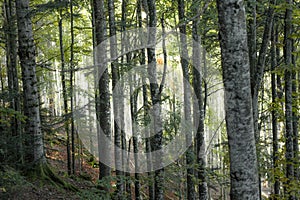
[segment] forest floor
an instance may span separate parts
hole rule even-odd
[[[74,186],[78,189],[78,191],[74,191],[63,188],[61,185],[55,185],[49,181],[41,178],[42,177],[34,177],[24,176],[18,171],[11,167],[7,166],[0,168],[0,200],[60,200],[58,199],[65,200],[109,200],[110,198],[105,196],[105,192],[100,190],[97,186],[97,181],[99,172],[99,168],[93,167],[93,163],[89,162],[91,157],[87,150],[83,148],[79,161],[78,152],[75,156],[76,158],[75,167],[76,171],[74,175],[68,175],[67,162],[67,149],[65,139],[61,134],[55,134],[45,140],[46,142],[46,154],[47,162],[55,174],[65,182]],[[167,193],[165,200],[174,200],[178,199],[173,193]],[[110,185],[115,185],[112,181]],[[134,193],[134,188],[132,188],[132,193]]]
[[[81,153],[80,162],[76,153],[76,158],[75,167],[76,171],[74,175],[69,176],[67,168],[67,150],[64,138],[60,135],[55,135],[50,139],[46,139],[46,153],[47,161],[53,172],[65,182],[74,186],[79,190],[77,191],[66,189],[61,186],[57,186],[46,180],[39,177],[32,177],[24,176],[18,171],[8,166],[0,169],[0,200],[60,200],[87,200],[91,199],[98,200],[109,200],[109,197],[104,197],[105,193],[98,188],[97,189],[96,183],[98,178],[99,168],[94,168],[92,163],[89,161],[91,157],[84,148]],[[220,194],[219,188],[215,186],[215,190],[211,190],[211,199],[220,199],[219,192]],[[168,191],[164,199],[169,200],[174,200],[179,199],[172,193]],[[134,193],[133,187],[131,192]]]
[[[67,200],[88,199],[103,199],[99,193],[99,189],[96,188],[95,182],[98,176],[99,169],[92,166],[88,162],[88,157],[86,156],[81,159],[81,163],[79,166],[79,161],[77,160],[75,168],[77,169],[75,175],[68,176],[67,171],[67,152],[65,143],[64,145],[62,139],[57,138],[50,141],[48,139],[46,146],[46,153],[47,161],[54,173],[67,183],[76,187],[79,191],[73,191],[65,189],[61,186],[52,184],[50,181],[44,180],[39,177],[34,178],[22,175],[14,169],[9,167],[4,167],[4,169],[0,170],[0,199],[22,200],[54,200],[63,199]]]

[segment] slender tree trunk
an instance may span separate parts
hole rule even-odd
[[[133,74],[130,78],[130,92],[131,96],[130,99],[131,119],[132,123],[132,127],[133,139],[132,137],[133,142],[134,160],[136,174],[135,172],[135,178],[134,182],[135,188],[135,198],[136,200],[140,200],[141,199],[140,186],[140,177],[138,173],[140,164],[138,158],[139,160],[137,153],[138,155],[138,138],[136,126],[137,120],[137,110],[138,90],[136,91],[134,91],[134,83],[136,80],[135,76]]]
[[[283,90],[282,77],[279,73],[276,78],[277,79],[276,81],[277,91],[277,95],[279,99],[283,99]],[[279,23],[276,23],[275,28],[275,44],[279,44],[279,37],[280,33],[279,28]],[[281,48],[277,45],[276,48],[276,60],[278,64],[281,62]],[[282,111],[284,108],[283,103],[281,101],[281,105]]]
[[[198,34],[198,27],[199,19],[194,19],[193,22],[192,32],[193,44],[193,53],[192,57],[193,61],[193,84],[194,90],[196,94],[197,99],[196,99],[198,107],[195,107],[194,110],[198,112],[193,115],[199,115],[199,123],[198,128],[196,134],[196,150],[198,169],[197,168],[198,173],[197,174],[199,181],[198,190],[199,196],[199,200],[208,200],[208,193],[205,170],[206,166],[205,150],[204,131],[204,123],[203,100],[202,84],[201,59],[201,55],[200,38]],[[194,0],[193,7],[193,12],[195,16],[199,13],[199,9],[197,5],[199,4],[199,0]],[[204,56],[203,59],[207,59]]]
[[[126,195],[130,197],[132,196],[131,185],[131,175],[128,171],[126,174],[128,180],[129,180],[126,186],[126,191],[128,195]],[[131,63],[132,61],[132,56],[131,52],[130,52],[126,54],[126,61],[127,63]],[[129,152],[131,149],[131,143],[133,143],[133,138],[131,139],[129,139],[128,150]],[[129,169],[129,156],[127,162],[126,164],[128,169]],[[129,40],[128,34],[126,34],[126,38],[125,39]],[[127,47],[125,46],[126,51],[127,51]],[[129,153],[127,154],[129,155]],[[125,139],[125,136],[124,137]]]
[[[154,183],[153,179],[152,166],[151,159],[152,161],[151,149],[150,130],[147,128],[145,131],[145,135],[146,139],[145,143],[146,148],[145,148],[147,155],[147,162],[148,180],[148,188],[149,200],[154,200],[155,198],[155,194],[154,187],[153,183]],[[146,125],[148,125],[149,121],[148,116],[149,111],[148,106],[149,108],[148,101],[148,94],[147,89],[146,82],[147,81],[143,80],[143,99],[144,115],[143,119],[144,119]]]
[[[276,0],[270,0],[270,5],[268,10],[267,17],[265,23],[265,27],[263,35],[262,43],[261,45],[257,62],[255,69],[251,70],[254,74],[251,74],[252,79],[251,80],[252,100],[254,125],[254,129],[257,143],[259,141],[259,137],[258,116],[259,118],[258,109],[258,98],[259,92],[264,74],[264,72],[266,57],[268,51],[268,47],[270,39],[272,26],[274,15],[274,7],[276,4]]]
[[[104,134],[110,139],[111,135],[110,120],[110,102],[109,79],[109,74],[108,70],[105,65],[105,63],[98,63],[96,64],[100,64],[98,71],[101,75],[98,83],[99,93],[100,94],[96,94],[96,103],[97,119]],[[95,19],[95,33],[96,45],[98,45],[105,40],[106,34],[106,28],[105,11],[104,0],[93,0],[94,13]],[[107,152],[109,148],[106,144],[99,140],[100,137],[98,132],[98,140],[99,158],[108,156]],[[105,177],[110,176],[110,168],[101,162],[99,164],[99,178],[100,180]],[[106,47],[100,47],[104,49]],[[102,55],[96,55],[99,56],[104,56]]]
[[[62,17],[63,17],[62,9],[60,9],[59,12],[60,16],[59,17],[59,35],[60,47],[61,67],[62,90],[63,96],[64,113],[65,119],[65,128],[67,139],[67,163],[68,175],[72,174],[71,173],[71,161],[70,142],[70,137],[68,112],[68,100],[66,84],[65,65],[64,47],[63,38],[63,21]]]
[[[208,94],[208,83],[207,79],[208,81],[207,66],[208,68],[207,63],[207,57],[206,55],[207,53],[205,49],[203,49],[202,51],[203,57],[202,55],[203,61],[203,75],[204,75],[202,79],[203,80],[204,90],[204,94],[203,111],[203,119],[205,119],[207,106]],[[204,47],[204,44],[203,45]]]
[[[188,51],[187,47],[186,28],[186,24],[184,23],[185,17],[185,5],[183,0],[178,0],[178,4],[179,22],[181,25],[179,26],[180,32],[181,51],[180,53],[182,70],[183,72],[183,76],[184,98],[184,117],[185,121],[187,124],[191,124],[191,94],[189,88],[189,81],[190,79],[189,74]],[[193,176],[194,175],[192,166],[194,162],[193,157],[193,145],[189,146],[186,152],[187,177],[187,198],[188,200],[192,200],[196,199],[195,193],[195,189],[194,185]],[[192,138],[191,134],[186,134],[186,137],[187,145]]]
[[[292,102],[293,98],[292,97],[292,56],[293,42],[291,37],[292,31],[292,8],[290,7],[294,2],[291,0],[287,0],[287,7],[285,15],[284,39],[284,59],[286,67],[285,74],[285,131],[285,135],[286,139],[285,143],[286,147],[286,151],[285,155],[286,159],[286,170],[287,184],[285,188],[285,193],[286,191],[287,198],[291,200],[294,199],[294,195],[288,188],[290,184],[294,179],[294,171],[293,160],[294,156],[293,141],[293,123],[292,116],[293,118]]]
[[[300,80],[297,80],[297,74],[296,70],[293,70],[292,77],[292,84],[293,104],[293,118],[292,116],[293,122],[293,142],[294,162],[294,167],[295,165],[294,174],[295,180],[299,181],[299,156],[299,135],[298,131],[299,131],[298,125],[299,119],[299,112],[298,114],[299,107],[297,103],[299,99],[299,95],[297,95],[297,92],[299,92],[297,83]],[[296,65],[296,57],[293,53],[292,55],[292,65],[295,69]],[[296,52],[295,44],[295,40],[293,40],[292,47],[292,52]]]
[[[121,91],[114,87],[116,86],[119,79],[119,70],[117,64],[117,60],[113,60],[111,64],[112,78],[112,83],[113,93],[115,98],[113,98],[114,116],[114,136],[115,142],[114,140],[115,148],[115,161],[117,180],[117,199],[121,199],[123,195],[123,181],[121,176],[123,175],[122,171],[120,170],[122,167],[122,156],[121,151],[117,150],[122,147],[121,146],[121,130],[116,122],[122,120],[121,118],[120,120],[120,110],[119,101],[121,97]],[[115,12],[114,0],[109,0],[107,1],[108,5],[109,22],[110,42],[110,56],[113,58],[117,57],[116,39],[114,36],[116,35]]]
[[[124,101],[121,97],[120,102],[120,112],[121,110],[120,117],[122,125],[121,130],[121,145],[123,150],[126,150],[127,143],[125,135],[125,131],[124,105]],[[124,32],[126,31],[127,27],[127,20],[126,22],[127,16],[127,8],[128,0],[122,0],[121,11],[122,9],[121,25],[121,29],[124,34]],[[131,189],[130,184],[131,186],[130,174],[129,172],[125,172],[124,175],[128,178],[124,179],[129,181],[124,181],[123,188],[124,192],[126,190],[127,195],[128,197],[131,196]],[[122,155],[123,168],[125,169],[127,164],[126,165],[127,161],[125,158],[126,156],[127,155],[123,154]],[[126,55],[126,60],[128,64],[130,60],[130,53],[129,53],[127,54]],[[126,46],[122,45],[122,53],[120,54],[124,55],[124,51],[126,50]],[[123,74],[124,70],[123,68],[120,68],[120,74]],[[122,64],[124,60],[124,56],[121,57],[122,62]],[[125,37],[122,33],[122,38]],[[124,85],[121,86],[124,87]],[[126,38],[125,41],[127,40]]]
[[[148,60],[148,70],[150,85],[151,97],[153,109],[154,127],[154,136],[151,142],[151,150],[154,151],[158,150],[162,148],[162,131],[161,110],[161,97],[159,93],[159,87],[157,83],[156,60],[156,54],[154,45],[147,48]],[[156,9],[156,5],[155,0],[147,0],[149,13],[148,11],[149,18],[148,21],[148,25],[150,28],[148,34],[148,44],[153,45],[156,41],[156,30],[157,22]],[[164,169],[162,168],[155,171],[154,183],[155,191],[155,200],[160,200],[164,199],[163,184],[164,186]],[[154,162],[156,166],[162,167],[162,159],[163,158],[159,157],[154,158]]]
[[[10,0],[5,0],[4,2],[5,24],[4,24],[6,39],[6,60],[7,64],[8,84],[9,91],[10,97],[10,108],[17,112],[21,112],[19,85],[17,66],[17,30],[15,16],[16,14],[14,1]],[[11,122],[11,129],[13,136],[17,137],[16,144],[17,150],[16,154],[18,160],[19,158],[22,164],[24,161],[23,157],[22,136],[22,131],[21,122],[15,114]]]
[[[254,129],[257,145],[259,142],[260,136],[260,132],[258,122],[259,117],[258,100],[259,92],[264,74],[265,62],[268,49],[268,44],[269,44],[272,26],[274,15],[274,5],[276,4],[276,0],[270,0],[270,4],[265,22],[265,26],[263,36],[262,42],[261,44],[258,58],[256,63],[256,59],[256,21],[256,7],[256,0],[252,0],[254,1],[249,3],[253,5],[251,6],[254,10],[252,16],[253,14],[253,23],[251,24],[250,43],[251,45],[249,49],[250,63],[251,86],[252,94],[253,122],[254,120]],[[259,186],[260,200],[261,198],[261,176],[259,173]],[[260,152],[258,149],[258,161],[260,156]]]
[[[271,80],[272,100],[273,105],[276,105],[277,94],[276,87],[276,75],[275,70],[277,65],[276,54],[276,48],[275,27],[275,22],[273,25],[271,36],[271,71],[272,69]],[[271,113],[272,117],[272,125],[273,145],[273,168],[276,172],[277,171],[279,166],[278,165],[278,126],[277,124],[278,114],[275,108],[273,108]],[[275,174],[274,179],[274,191],[275,199],[277,199],[279,194],[280,188],[280,182],[279,182],[277,174]]]
[[[16,59],[17,53],[17,48],[16,44],[17,44],[16,35],[17,37],[16,21],[14,20],[15,10],[15,6],[11,0],[5,0],[4,2],[4,6],[5,22],[4,26],[6,38],[6,47],[5,45],[6,53],[7,72],[8,82],[8,86],[10,98],[10,108],[15,110],[15,104],[16,98],[18,94],[18,85],[17,72],[17,63]],[[17,130],[17,123],[15,123],[15,119],[13,119],[11,129],[12,129],[12,133],[15,137],[16,136],[18,135]]]
[[[251,15],[250,19],[248,24],[249,24],[248,42],[249,52],[250,71],[251,79],[253,83],[254,80],[255,73],[257,61],[257,33],[256,29],[257,23],[256,9],[257,5],[256,0],[251,0],[249,1],[248,2],[248,10],[250,11]]]
[[[24,108],[24,114],[27,118],[25,126],[25,152],[26,150],[25,162],[31,164],[40,164],[46,161],[44,152],[44,148],[43,135],[41,129],[41,125],[39,105],[39,96],[37,84],[35,53],[36,55],[35,49],[32,26],[29,4],[29,0],[16,0],[17,26],[18,24],[19,51],[19,56],[21,64],[22,73]]]
[[[231,0],[227,1],[217,0],[217,4],[219,16],[220,38],[222,62],[224,87],[225,89],[225,101],[226,123],[229,145],[230,167],[231,190],[230,195],[232,200],[244,199],[259,200],[259,190],[258,169],[253,122],[251,95],[250,70],[246,26],[245,11],[243,1],[235,0]]]
[[[151,153],[150,131],[147,127],[145,130],[145,150],[147,154],[147,168],[148,174],[147,172],[148,178],[147,176],[148,182],[148,192],[149,200],[154,200],[155,196],[155,193],[153,183],[153,177],[151,161],[152,160]],[[143,101],[144,115],[143,119],[145,124],[145,128],[147,126],[149,122],[148,115],[149,111],[148,106],[148,94],[147,90],[146,81],[144,77],[143,80]],[[138,26],[139,28],[143,28],[142,9],[143,5],[142,0],[137,0],[137,12]],[[140,65],[145,65],[146,63],[146,54],[145,49],[141,49],[140,54],[141,55],[140,60]],[[148,8],[147,4],[144,4],[144,10],[145,8],[147,13],[148,12]]]
[[[71,21],[70,28],[71,36],[70,55],[70,96],[71,122],[71,154],[72,162],[71,169],[72,167],[71,173],[74,174],[75,174],[75,135],[74,116],[74,99],[73,95],[74,75],[75,71],[74,70],[74,29],[74,23],[73,4],[73,0],[70,0],[70,15],[71,19],[69,20]]]

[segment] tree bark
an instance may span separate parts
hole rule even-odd
[[[248,40],[249,54],[250,70],[251,80],[254,80],[255,73],[257,60],[257,33],[256,29],[257,24],[256,7],[257,5],[256,0],[251,0],[249,1],[248,2],[248,6],[247,6],[251,16],[249,22],[248,21],[249,27]]]
[[[68,110],[68,100],[66,84],[65,65],[64,42],[63,44],[63,21],[62,17],[63,17],[62,9],[60,9],[59,12],[59,39],[60,47],[61,67],[61,72],[63,100],[64,109],[65,121],[65,128],[67,139],[66,144],[67,142],[67,163],[68,175],[71,175],[71,161],[70,142],[70,134],[69,127]]]
[[[147,154],[147,166],[148,190],[149,200],[154,200],[155,196],[155,191],[154,191],[152,166],[151,159],[152,161],[151,150],[151,145],[150,132],[149,128],[145,128],[145,150]],[[144,114],[143,119],[146,127],[147,126],[149,122],[148,118],[149,108],[148,102],[149,102],[148,98],[147,85],[145,78],[143,76],[143,88],[142,86],[143,94],[143,102]],[[138,26],[139,28],[143,28],[142,9],[143,5],[142,0],[137,0],[137,12]],[[141,49],[140,54],[140,65],[145,65],[146,63],[146,54],[145,49]],[[146,10],[148,10],[147,8],[147,4],[145,4],[144,7],[146,6]]]
[[[197,175],[199,180],[198,190],[199,200],[208,200],[208,192],[206,178],[206,160],[205,155],[204,126],[204,114],[202,85],[201,62],[201,58],[205,59],[207,58],[201,56],[200,38],[198,34],[198,29],[199,19],[195,18],[193,21],[192,33],[193,43],[193,53],[192,57],[193,61],[193,85],[194,89],[197,99],[196,99],[198,107],[197,106],[194,110],[199,112],[195,115],[199,115],[199,123],[198,128],[196,134],[196,150],[198,169]],[[192,10],[194,15],[199,15],[199,0],[194,0],[193,6]]]
[[[275,70],[277,65],[276,52],[276,48],[275,27],[275,22],[273,25],[271,36],[271,71],[272,69],[271,80],[272,100],[273,105],[276,105],[277,96],[276,77]],[[272,125],[273,145],[273,168],[275,172],[277,171],[279,166],[278,165],[278,127],[277,122],[278,118],[278,114],[275,107],[274,107],[271,114],[272,116]],[[279,182],[277,174],[274,175],[274,193],[275,197],[273,198],[277,199],[280,191],[280,182]]]
[[[45,162],[43,135],[41,130],[41,126],[39,102],[39,94],[37,85],[36,66],[35,56],[36,56],[33,34],[32,24],[30,16],[29,0],[16,0],[16,4],[17,24],[18,28],[19,48],[19,56],[21,64],[22,73],[23,91],[23,96],[24,114],[27,118],[25,126],[25,149],[26,153],[25,158],[25,162],[31,164],[37,164]]]
[[[262,44],[261,43],[259,54],[255,68],[252,70],[253,74],[251,74],[251,80],[252,100],[254,127],[255,135],[257,143],[259,140],[259,133],[258,120],[259,116],[258,109],[258,98],[259,92],[264,74],[265,65],[266,57],[268,49],[268,44],[269,44],[272,26],[274,15],[274,7],[276,4],[276,0],[271,0],[270,3],[267,16],[265,23],[265,27],[263,35]]]
[[[178,6],[179,22],[180,38],[181,48],[180,57],[183,75],[184,100],[184,118],[186,123],[191,125],[192,120],[191,119],[191,94],[189,88],[189,81],[190,79],[189,74],[188,51],[187,47],[186,28],[186,24],[184,23],[185,17],[185,5],[184,0],[178,0]],[[195,192],[194,182],[193,179],[194,175],[193,168],[192,166],[194,162],[193,157],[193,146],[191,145],[187,148],[186,154],[187,176],[187,198],[188,200],[192,200],[196,199]],[[187,144],[191,141],[192,137],[190,133],[186,134],[186,138]]]
[[[4,23],[4,27],[6,38],[6,47],[5,45],[6,52],[7,74],[8,81],[8,85],[10,100],[10,108],[17,112],[21,112],[19,84],[17,66],[17,31],[15,15],[16,15],[15,5],[14,1],[10,0],[4,0],[4,12],[5,16]],[[15,140],[16,143],[17,150],[15,153],[17,161],[19,158],[22,164],[23,162],[23,157],[22,136],[22,132],[21,121],[14,115],[11,121],[11,129],[12,135],[19,139]]]
[[[133,143],[134,158],[135,170],[135,178],[134,182],[135,190],[135,200],[139,200],[141,199],[141,195],[140,190],[141,189],[140,184],[140,177],[138,173],[139,169],[138,168],[140,164],[139,162],[138,153],[138,138],[137,131],[136,127],[138,110],[137,108],[138,94],[138,90],[136,91],[134,91],[135,85],[134,87],[134,83],[136,80],[135,75],[131,75],[133,76],[130,76],[130,95],[131,93],[130,102],[131,117],[132,123],[132,127],[133,139],[132,137]]]
[[[295,94],[300,91],[296,89],[298,88],[297,81],[297,71],[295,70],[293,70],[292,77],[292,84],[293,104],[293,118],[292,116],[293,122],[293,142],[294,162],[294,167],[295,165],[294,174],[295,180],[299,181],[299,167],[296,166],[299,166],[299,127],[298,129],[299,115],[298,111],[299,109],[298,104],[294,103],[297,102],[298,102],[299,98],[298,95]],[[295,67],[296,67],[296,57],[293,53],[292,55],[292,66]],[[295,44],[295,40],[293,40],[292,47],[292,52],[296,52]]]
[[[74,112],[74,99],[73,95],[74,75],[75,72],[74,67],[74,42],[75,37],[74,32],[74,25],[73,6],[73,0],[70,0],[70,31],[71,35],[70,54],[70,100],[71,120],[71,156],[72,160],[71,165],[71,173],[74,174],[75,174],[75,135],[74,116],[73,118]]]
[[[124,190],[122,176],[123,174],[121,170],[123,164],[122,161],[122,155],[121,151],[117,150],[121,148],[121,130],[116,121],[120,121],[120,108],[119,102],[121,97],[121,91],[120,91],[114,87],[118,84],[119,76],[119,69],[116,63],[117,63],[118,60],[113,60],[111,64],[112,80],[113,96],[117,98],[113,98],[114,121],[114,136],[115,142],[114,140],[115,147],[114,152],[115,150],[115,162],[117,181],[117,188],[116,195],[118,199],[120,199],[124,198],[123,195],[123,188]],[[117,45],[115,35],[116,37],[116,32],[115,13],[115,9],[114,0],[109,0],[107,1],[108,5],[109,24],[110,46],[110,54],[111,58],[116,58],[117,54],[117,50],[116,45]]]
[[[244,2],[240,0],[229,0],[227,1],[217,0],[217,4],[219,16],[220,40],[221,52],[222,60],[223,78],[225,93],[225,101],[226,125],[229,145],[230,165],[230,173],[231,187],[230,196],[232,200],[243,199],[251,199],[255,200],[259,199],[258,169],[256,151],[253,121],[251,95],[250,71],[247,38],[245,13]]]
[[[154,130],[154,135],[151,141],[151,150],[154,151],[158,150],[162,148],[162,136],[163,138],[162,132],[161,109],[161,97],[159,93],[159,87],[157,82],[156,61],[156,57],[155,46],[152,45],[156,43],[156,30],[157,22],[156,9],[156,5],[155,0],[147,0],[148,8],[148,27],[150,28],[148,32],[148,44],[151,45],[147,48],[148,62],[148,72],[150,84],[151,99],[153,108]],[[160,200],[164,199],[163,184],[164,186],[164,168],[156,169],[154,179],[155,200]],[[156,166],[162,167],[162,157],[155,157],[154,162]]]
[[[111,135],[110,120],[110,102],[109,79],[109,74],[108,70],[105,65],[105,63],[96,63],[100,65],[98,71],[101,75],[101,76],[97,84],[98,84],[99,94],[96,94],[96,103],[97,119],[99,122],[100,126],[104,133],[106,137],[110,139]],[[105,11],[104,0],[93,0],[94,13],[95,21],[95,31],[96,47],[102,43],[106,38],[106,24]],[[110,167],[106,166],[104,163],[100,162],[99,165],[99,178],[100,180],[110,175]],[[99,156],[101,160],[101,156],[106,157],[108,156],[107,152],[109,147],[101,141],[99,141],[99,132],[98,135],[98,142]],[[102,55],[96,55],[99,56],[104,56]],[[105,48],[104,46],[100,48]],[[100,58],[95,58],[98,59]]]
[[[293,46],[292,48],[293,42],[291,37],[292,31],[292,10],[291,6],[293,2],[292,0],[287,0],[287,8],[285,14],[284,40],[284,60],[286,67],[284,79],[285,79],[285,139],[286,151],[285,155],[286,159],[286,172],[287,182],[285,187],[285,191],[287,196],[290,200],[294,199],[294,196],[288,188],[290,184],[294,179],[294,171],[293,160],[294,156],[293,141],[293,119],[292,121],[293,113],[293,109],[292,103],[293,105],[292,88],[292,52]]]

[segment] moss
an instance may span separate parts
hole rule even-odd
[[[55,186],[59,188],[63,188],[71,191],[75,191],[75,192],[79,191],[76,187],[66,182],[56,174],[54,172],[51,168],[47,162],[42,162],[38,164],[37,164],[30,173],[32,177],[48,181]]]

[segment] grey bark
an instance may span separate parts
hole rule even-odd
[[[256,39],[257,33],[256,28],[257,24],[256,7],[256,0],[251,0],[249,1],[248,2],[248,8],[250,12],[251,17],[248,23],[249,25],[248,42],[249,52],[250,70],[251,79],[253,80],[254,78],[257,60],[257,37]]]
[[[26,163],[34,164],[45,163],[45,158],[44,150],[43,135],[41,129],[41,125],[39,105],[39,94],[37,85],[36,66],[35,56],[36,56],[33,33],[29,4],[29,0],[16,0],[16,8],[17,20],[19,48],[19,52],[18,52],[21,64],[22,73],[23,91],[23,96],[24,114],[27,118],[25,126],[25,149],[26,153],[25,160]]]
[[[189,72],[189,61],[187,60],[189,56],[188,53],[187,45],[186,30],[186,25],[187,24],[183,23],[185,19],[185,4],[183,0],[178,0],[178,8],[179,20],[180,40],[181,46],[180,44],[181,50],[180,55],[181,59],[181,63],[183,75],[184,100],[184,117],[185,121],[187,124],[191,124],[192,120],[191,119],[191,94],[189,88],[189,79],[190,81]],[[187,198],[188,200],[192,200],[196,199],[195,193],[194,180],[193,182],[194,173],[193,168],[192,166],[194,162],[193,147],[191,144],[187,149],[186,154],[187,176]],[[189,134],[186,134],[186,138],[187,144],[192,138],[191,134],[187,133]]]
[[[99,94],[96,94],[96,103],[97,119],[105,135],[110,139],[111,135],[110,120],[110,104],[109,81],[109,74],[108,70],[103,62],[99,67],[98,72],[103,72],[99,80],[98,84]],[[106,39],[106,27],[105,8],[103,0],[93,0],[94,13],[95,21],[95,33],[96,45],[98,45]],[[99,164],[99,178],[100,180],[105,177],[110,176],[110,168],[101,162]],[[99,157],[103,156],[107,156],[107,152],[108,148],[102,141],[98,141]],[[103,153],[105,155],[100,155]]]
[[[194,113],[199,116],[199,123],[198,128],[196,134],[196,151],[198,168],[197,170],[197,174],[199,181],[198,190],[199,200],[208,200],[208,193],[205,169],[206,167],[206,160],[204,150],[205,146],[204,135],[204,114],[202,85],[201,62],[201,58],[206,59],[205,57],[201,57],[200,38],[198,34],[198,29],[199,19],[197,18],[193,20],[192,34],[193,42],[193,53],[192,57],[193,63],[193,85],[194,89],[197,99],[196,99],[198,107],[193,109],[199,113]],[[198,15],[199,11],[199,0],[194,0],[192,10],[194,15]]]
[[[149,128],[146,128],[145,131],[145,150],[147,154],[147,168],[148,174],[147,172],[148,178],[148,190],[149,200],[154,200],[155,194],[154,187],[153,182],[154,184],[153,177],[151,161],[152,160],[151,151],[150,132]],[[143,102],[144,114],[143,119],[145,124],[145,128],[149,122],[148,115],[149,111],[148,98],[148,94],[147,90],[146,81],[144,77],[143,79],[143,88],[142,86],[143,92]],[[142,9],[144,6],[144,9],[148,10],[147,5],[148,4],[143,4],[142,0],[137,0],[137,10],[138,26],[139,28],[143,28]],[[140,54],[140,65],[143,65],[142,66],[146,64],[146,54],[145,49],[141,49]]]
[[[253,9],[252,13],[253,21],[250,26],[250,33],[249,42],[250,70],[251,81],[252,101],[254,127],[256,142],[258,145],[260,137],[258,121],[259,117],[258,99],[259,92],[264,74],[265,64],[271,32],[274,15],[274,7],[276,3],[276,0],[270,0],[270,3],[265,21],[264,31],[263,36],[262,42],[260,48],[259,55],[256,63],[256,52],[257,54],[256,47],[256,1],[254,0],[250,2],[251,6],[249,7]],[[260,173],[259,175],[259,182],[260,200],[261,198],[261,188]],[[260,152],[258,149],[258,161],[260,156],[259,154]]]
[[[121,91],[117,90],[115,87],[117,84],[119,77],[119,69],[116,63],[117,63],[118,60],[113,60],[111,64],[112,80],[112,85],[114,96],[118,98],[113,98],[114,122],[114,131],[115,157],[115,161],[117,180],[117,188],[116,195],[118,199],[124,198],[123,196],[124,192],[123,181],[121,176],[123,175],[122,171],[119,170],[122,168],[123,163],[122,162],[122,156],[121,151],[117,150],[122,147],[121,146],[121,130],[119,126],[118,125],[116,120],[120,119],[120,108],[119,101],[121,97]],[[116,35],[115,11],[115,9],[114,0],[109,0],[107,1],[108,5],[109,24],[110,46],[110,55],[112,58],[116,58],[117,54],[116,44],[116,40],[114,36]]]
[[[70,0],[70,32],[71,36],[70,53],[70,100],[71,120],[71,156],[72,160],[71,165],[71,173],[74,174],[75,174],[75,133],[74,116],[73,118],[74,112],[74,99],[73,95],[74,75],[75,72],[74,67],[74,42],[75,37],[74,32],[74,24],[73,5],[73,0]]]
[[[4,27],[6,38],[6,43],[5,47],[6,51],[7,75],[8,81],[8,85],[10,100],[10,108],[17,112],[21,112],[20,97],[19,84],[17,66],[17,33],[16,20],[15,16],[16,14],[14,1],[10,0],[5,0],[4,3]],[[16,154],[17,159],[20,159],[21,163],[23,163],[22,135],[21,121],[14,115],[11,121],[11,129],[12,135],[19,139],[15,140],[17,149]]]
[[[133,77],[130,77],[130,95],[131,93],[130,101],[131,117],[132,123],[132,127],[133,139],[132,137],[133,143],[134,159],[135,169],[136,173],[134,174],[135,176],[134,184],[135,188],[135,200],[139,200],[141,199],[141,195],[140,190],[141,189],[140,184],[140,178],[138,173],[137,173],[139,169],[138,168],[140,164],[138,159],[138,138],[137,131],[136,127],[138,110],[137,108],[138,94],[138,89],[137,91],[133,91],[135,87],[134,88],[134,83],[136,80],[135,76],[133,74]]]
[[[232,200],[247,199],[255,200],[259,199],[259,189],[258,170],[253,122],[251,95],[250,73],[246,26],[244,2],[240,0],[229,0],[227,1],[217,0],[217,4],[219,17],[220,39],[224,87],[225,91],[225,101],[226,125],[229,145],[230,165],[230,173],[231,187],[230,196]]]
[[[299,119],[299,114],[298,112],[299,108],[297,104],[294,103],[297,102],[299,98],[296,94],[299,92],[297,83],[297,73],[294,69],[293,71],[292,76],[292,84],[293,104],[293,114],[292,112],[293,118],[292,116],[293,122],[293,142],[294,162],[295,167],[294,171],[294,174],[295,180],[299,181],[299,171],[300,173],[299,164],[299,135],[298,131],[299,131],[298,125]],[[293,53],[292,55],[292,66],[295,67],[296,67],[296,57]],[[296,52],[295,44],[295,40],[293,40],[292,47],[292,52]]]
[[[276,48],[275,27],[275,22],[273,25],[271,36],[271,71],[272,69],[271,80],[272,100],[273,105],[276,105],[276,100],[278,96],[277,94],[276,81],[276,77],[275,70],[277,65],[276,52]],[[273,145],[273,167],[276,171],[278,168],[278,148],[278,124],[277,122],[278,118],[278,114],[274,107],[271,114],[272,116],[272,125]],[[280,191],[280,183],[277,176],[274,176],[274,187],[273,185],[274,191],[275,199],[277,199]]]
[[[276,4],[276,0],[270,0],[270,5],[268,10],[267,17],[265,23],[265,28],[264,30],[262,42],[260,48],[259,54],[255,68],[250,72],[252,72],[251,76],[251,80],[252,100],[254,125],[254,129],[257,143],[259,141],[259,137],[258,116],[259,118],[258,109],[258,98],[259,92],[264,74],[265,65],[266,57],[268,49],[270,38],[272,26],[274,15],[274,7]]]
[[[64,45],[63,40],[63,16],[62,9],[60,9],[59,12],[59,39],[60,47],[61,67],[61,79],[62,83],[63,103],[64,107],[65,123],[65,128],[67,139],[66,137],[67,149],[67,163],[68,175],[72,174],[71,173],[71,161],[70,142],[70,137],[69,124],[69,120],[67,116],[68,114],[68,100],[66,84],[65,65]]]
[[[154,131],[155,135],[153,137],[151,141],[151,150],[154,151],[158,150],[162,148],[162,131],[161,110],[161,97],[159,93],[159,87],[157,83],[156,60],[156,54],[154,45],[147,48],[148,62],[148,72],[150,84],[151,99],[153,108],[154,127]],[[151,45],[155,44],[156,40],[156,30],[157,22],[156,9],[156,5],[155,0],[147,0],[148,8],[148,26],[153,29],[149,29],[148,38],[148,44]],[[159,200],[164,199],[163,185],[164,181],[164,169],[162,168],[155,171],[154,180],[155,200]],[[154,160],[155,165],[162,167],[162,158],[157,156]]]
[[[122,120],[121,137],[121,141],[122,149],[125,150],[126,150],[126,139],[124,131],[123,131],[125,126],[124,117],[124,101],[122,98],[120,101],[120,111],[121,109],[120,117]],[[127,20],[126,22],[127,16],[127,10],[128,0],[122,0],[122,6],[121,4],[122,9],[121,26],[122,32],[125,32],[127,28]],[[126,189],[127,196],[131,196],[131,188],[130,173],[126,172],[125,174],[127,178],[128,181],[125,181],[124,190]],[[127,156],[123,155],[122,154],[123,167],[125,168],[127,165],[127,160],[124,158]],[[130,53],[126,54],[126,62],[129,63],[130,59]],[[124,51],[126,51],[126,46],[125,48],[123,44],[122,48],[122,56]],[[122,75],[122,73],[123,69],[121,67],[120,71]],[[124,57],[123,55],[121,58],[123,62],[124,59]],[[124,36],[125,35],[121,36],[124,37]]]
[[[288,188],[293,180],[294,178],[294,171],[293,160],[294,156],[293,141],[293,122],[292,118],[293,116],[293,112],[292,99],[293,101],[292,92],[292,52],[293,46],[292,48],[293,42],[291,37],[292,31],[292,14],[293,12],[291,6],[293,2],[292,0],[287,0],[287,8],[285,14],[284,40],[284,61],[286,66],[285,75],[284,80],[285,78],[285,139],[286,151],[285,155],[286,159],[286,170],[287,184],[285,188],[285,191],[288,199],[294,199],[294,196]]]

